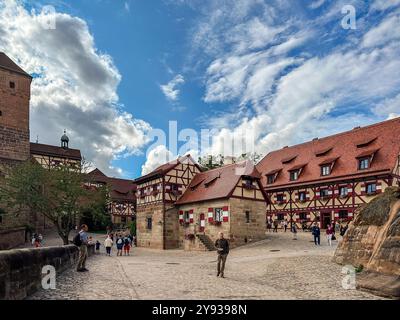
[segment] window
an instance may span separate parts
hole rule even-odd
[[[267,184],[273,184],[275,179],[274,180],[274,175],[268,175],[267,178]]]
[[[15,89],[15,82],[11,82],[13,81],[9,82],[9,86],[11,89]]]
[[[299,214],[299,219],[302,220],[307,220],[307,213],[306,212],[302,212],[300,213]]]
[[[339,213],[339,219],[347,219],[348,217],[348,211],[346,210],[340,210]]]
[[[3,215],[5,214],[5,210],[1,208],[0,209],[0,224],[3,223]]]
[[[282,221],[283,219],[284,221],[284,214],[280,213],[279,215],[278,213],[278,220]]]
[[[214,213],[214,221],[218,222],[222,222],[223,220],[223,212],[222,208],[215,208]]]
[[[306,201],[306,192],[299,192],[299,201],[304,202],[302,201]]]
[[[246,223],[250,223],[250,212],[248,211],[245,212]]]
[[[363,158],[359,160],[359,170],[364,170],[369,168],[369,164],[370,160],[369,158]]]
[[[243,183],[244,183],[244,187],[247,189],[251,189],[255,186],[253,186],[253,181],[249,179],[245,179]]]
[[[331,171],[331,166],[329,165],[324,165],[322,166],[321,167],[321,174],[322,176],[326,176],[330,175]]]
[[[341,186],[343,187],[339,187],[339,196],[342,197],[346,197],[348,194],[348,190],[347,186]]]
[[[151,230],[152,228],[152,219],[153,218],[149,217],[147,219],[147,226],[146,224],[147,230]]]
[[[145,189],[143,188],[141,189],[140,190],[140,195],[141,197],[145,197]]]
[[[320,196],[321,198],[325,198],[329,196],[329,191],[326,187],[325,189],[321,189],[320,192]]]
[[[299,171],[297,170],[293,171],[291,171],[290,174],[290,181],[294,181],[298,180],[299,175]]]
[[[284,195],[282,194],[278,194],[277,197],[277,201],[280,202],[284,202]]]
[[[126,222],[126,217],[121,217],[121,222],[125,224]]]
[[[0,109],[0,118],[2,115],[2,111]]]
[[[376,193],[376,183],[370,183],[366,185],[366,190],[367,194],[372,194]]]
[[[185,211],[184,214],[184,221],[187,223],[191,222],[190,221],[189,211]]]

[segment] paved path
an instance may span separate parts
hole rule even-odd
[[[313,244],[309,233],[299,233],[299,240],[292,240],[290,233],[271,234],[269,239],[232,250],[228,258],[225,279],[216,277],[216,252],[186,252],[179,250],[162,251],[139,248],[134,248],[133,255],[126,257],[107,257],[103,253],[88,260],[89,273],[78,273],[73,270],[65,272],[57,279],[57,290],[40,290],[29,299],[347,299],[378,299],[378,297],[360,291],[343,289],[341,285],[342,278],[341,267],[330,261],[336,247],[328,247],[325,243],[319,248]]]

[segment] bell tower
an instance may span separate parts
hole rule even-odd
[[[30,95],[30,89],[32,77],[23,70],[16,64],[4,53],[0,52],[0,161],[20,161],[27,160],[30,155],[29,111]]]

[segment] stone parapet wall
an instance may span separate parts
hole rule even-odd
[[[25,227],[22,227],[18,228],[14,228],[2,230],[0,230],[0,250],[6,250],[14,248],[19,246],[25,243]]]
[[[31,249],[23,249],[0,251],[0,300],[16,300],[23,299],[41,288],[42,274],[42,270],[43,266],[50,265],[55,267],[57,276],[64,271],[76,265],[79,253],[79,249],[74,245],[56,247],[47,247]],[[89,256],[94,254],[94,244],[88,247]]]

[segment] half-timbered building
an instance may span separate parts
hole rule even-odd
[[[262,173],[262,184],[271,201],[267,207],[267,216],[281,220],[285,219],[298,224],[305,222],[309,225],[313,222],[319,222],[323,229],[332,221],[352,219],[355,209],[361,205],[369,202],[378,194],[382,192],[389,186],[399,184],[400,172],[399,162],[400,142],[400,117],[365,127],[357,127],[352,130],[290,147],[286,147],[269,153],[257,164],[258,171]]]
[[[136,219],[136,185],[132,180],[113,178],[107,176],[97,168],[88,174],[89,178],[89,185],[96,187],[105,186],[108,188],[109,196],[109,200],[107,206],[108,212],[111,216],[111,220],[113,225],[122,227],[127,225]]]
[[[265,237],[265,215],[267,199],[260,180],[260,174],[249,160],[241,163],[228,165],[222,167],[197,174],[193,179],[184,193],[175,203],[179,214],[179,245],[186,250],[212,250],[220,232],[230,239],[231,246],[238,246],[248,242],[260,240]]]
[[[81,171],[81,166],[82,158],[80,150],[76,149],[72,149],[68,147],[69,138],[64,134],[61,139],[61,147],[57,146],[37,143],[30,143],[30,151],[31,157],[35,160],[45,168],[49,170],[55,169],[60,166],[66,166],[72,170]]]
[[[179,238],[177,233],[178,227],[178,213],[174,205],[178,198],[183,194],[195,175],[201,171],[200,167],[189,154],[159,167],[150,173],[135,180],[137,187],[137,191],[136,195],[137,201],[137,242],[138,246],[161,249],[179,248]]]

